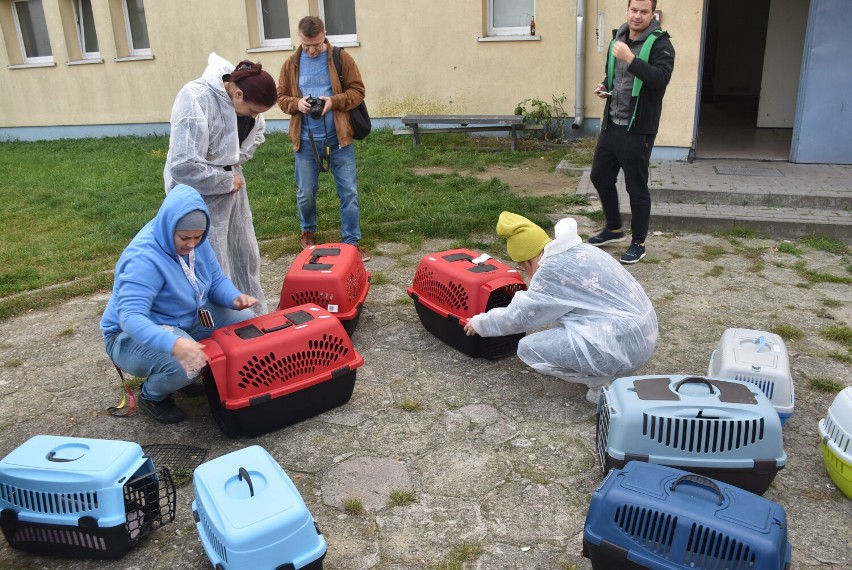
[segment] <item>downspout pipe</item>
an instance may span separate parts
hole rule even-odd
[[[585,28],[584,24],[585,0],[577,0],[576,10],[577,14],[576,19],[576,50],[575,73],[575,117],[572,125],[572,129],[577,130],[581,128],[583,124],[585,112]]]

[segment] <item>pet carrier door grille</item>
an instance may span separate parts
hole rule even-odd
[[[699,524],[693,523],[691,528],[684,558],[684,563],[690,568],[730,570],[748,570],[756,567],[756,554],[745,544],[725,534]]]
[[[413,281],[413,288],[418,291],[420,295],[430,299],[445,308],[466,314],[469,308],[469,297],[463,284],[452,281],[445,283],[435,278],[434,272],[426,268],[421,268],[417,272]]]
[[[737,449],[744,448],[764,440],[764,417],[748,420],[727,420],[709,417],[701,417],[703,411],[699,411],[695,418],[680,418],[643,413],[642,434],[664,446],[684,451],[700,453],[722,453]]]
[[[633,506],[623,506],[616,509],[614,519],[615,524],[634,541],[649,551],[669,559],[677,525],[678,517],[655,510]]]
[[[308,350],[290,353],[280,358],[276,356],[274,352],[270,352],[265,356],[253,356],[238,372],[240,379],[235,384],[244,389],[258,388],[262,386],[268,387],[277,382],[285,382],[295,377],[305,376],[330,368],[331,364],[346,356],[349,350],[343,338],[328,334],[323,334],[321,339],[312,339],[308,341]]]
[[[489,297],[487,305],[485,309],[486,312],[491,309],[497,307],[505,307],[509,305],[514,295],[518,291],[525,290],[525,285],[519,284],[514,285],[508,285],[493,291]]]
[[[600,465],[605,475],[607,471],[606,466],[607,439],[610,427],[610,410],[607,404],[606,394],[604,392],[601,396],[600,409],[596,429],[596,447]]]

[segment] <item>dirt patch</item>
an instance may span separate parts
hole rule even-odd
[[[492,165],[481,171],[457,170],[447,167],[428,167],[412,169],[415,174],[422,176],[458,174],[462,176],[468,176],[483,180],[497,178],[507,184],[512,192],[524,196],[546,196],[575,194],[580,173],[564,173],[551,170],[549,162],[543,157],[526,160],[516,166]]]

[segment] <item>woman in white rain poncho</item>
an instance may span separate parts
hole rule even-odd
[[[185,184],[198,190],[207,204],[211,220],[209,240],[223,271],[238,289],[258,299],[258,303],[252,308],[256,315],[267,313],[267,307],[260,280],[260,257],[242,168],[264,141],[265,122],[262,113],[270,109],[277,101],[275,80],[258,64],[243,60],[236,67],[213,52],[202,77],[186,84],[177,95],[172,109],[169,148],[164,174],[166,193],[179,184]]]
[[[555,228],[555,239],[551,240],[541,228],[522,216],[504,211],[498,220],[497,233],[507,239],[508,255],[526,270],[530,278],[528,291],[515,293],[510,304],[472,317],[466,327],[466,333],[487,336],[503,336],[554,325],[548,329],[525,336],[519,343],[517,354],[519,358],[538,372],[589,386],[587,399],[596,403],[600,387],[617,377],[630,375],[650,360],[658,335],[658,323],[652,304],[641,286],[620,263],[604,251],[582,242],[577,233],[576,222],[570,218],[560,219]]]

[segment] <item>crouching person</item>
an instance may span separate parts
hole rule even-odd
[[[518,345],[517,356],[536,371],[588,386],[586,399],[596,404],[601,388],[617,377],[631,375],[651,358],[658,336],[658,323],[652,304],[641,286],[625,268],[609,254],[580,240],[575,220],[566,217],[555,225],[555,239],[551,240],[545,231],[525,217],[509,212],[502,212],[497,223],[497,234],[506,238],[508,255],[526,271],[529,279],[528,290],[515,293],[509,306],[494,308],[471,318],[465,328],[467,335],[502,336],[547,328],[524,337]]]
[[[172,394],[179,389],[188,396],[204,394],[199,373],[206,363],[206,356],[199,341],[209,337],[215,329],[252,318],[254,313],[247,309],[257,302],[256,298],[240,292],[224,274],[208,241],[209,215],[205,201],[195,189],[179,184],[165,198],[156,216],[139,231],[121,255],[115,268],[113,291],[100,323],[107,353],[116,366],[134,376],[146,379],[139,389],[139,407],[157,421],[168,424],[182,421],[186,414],[174,404]]]

